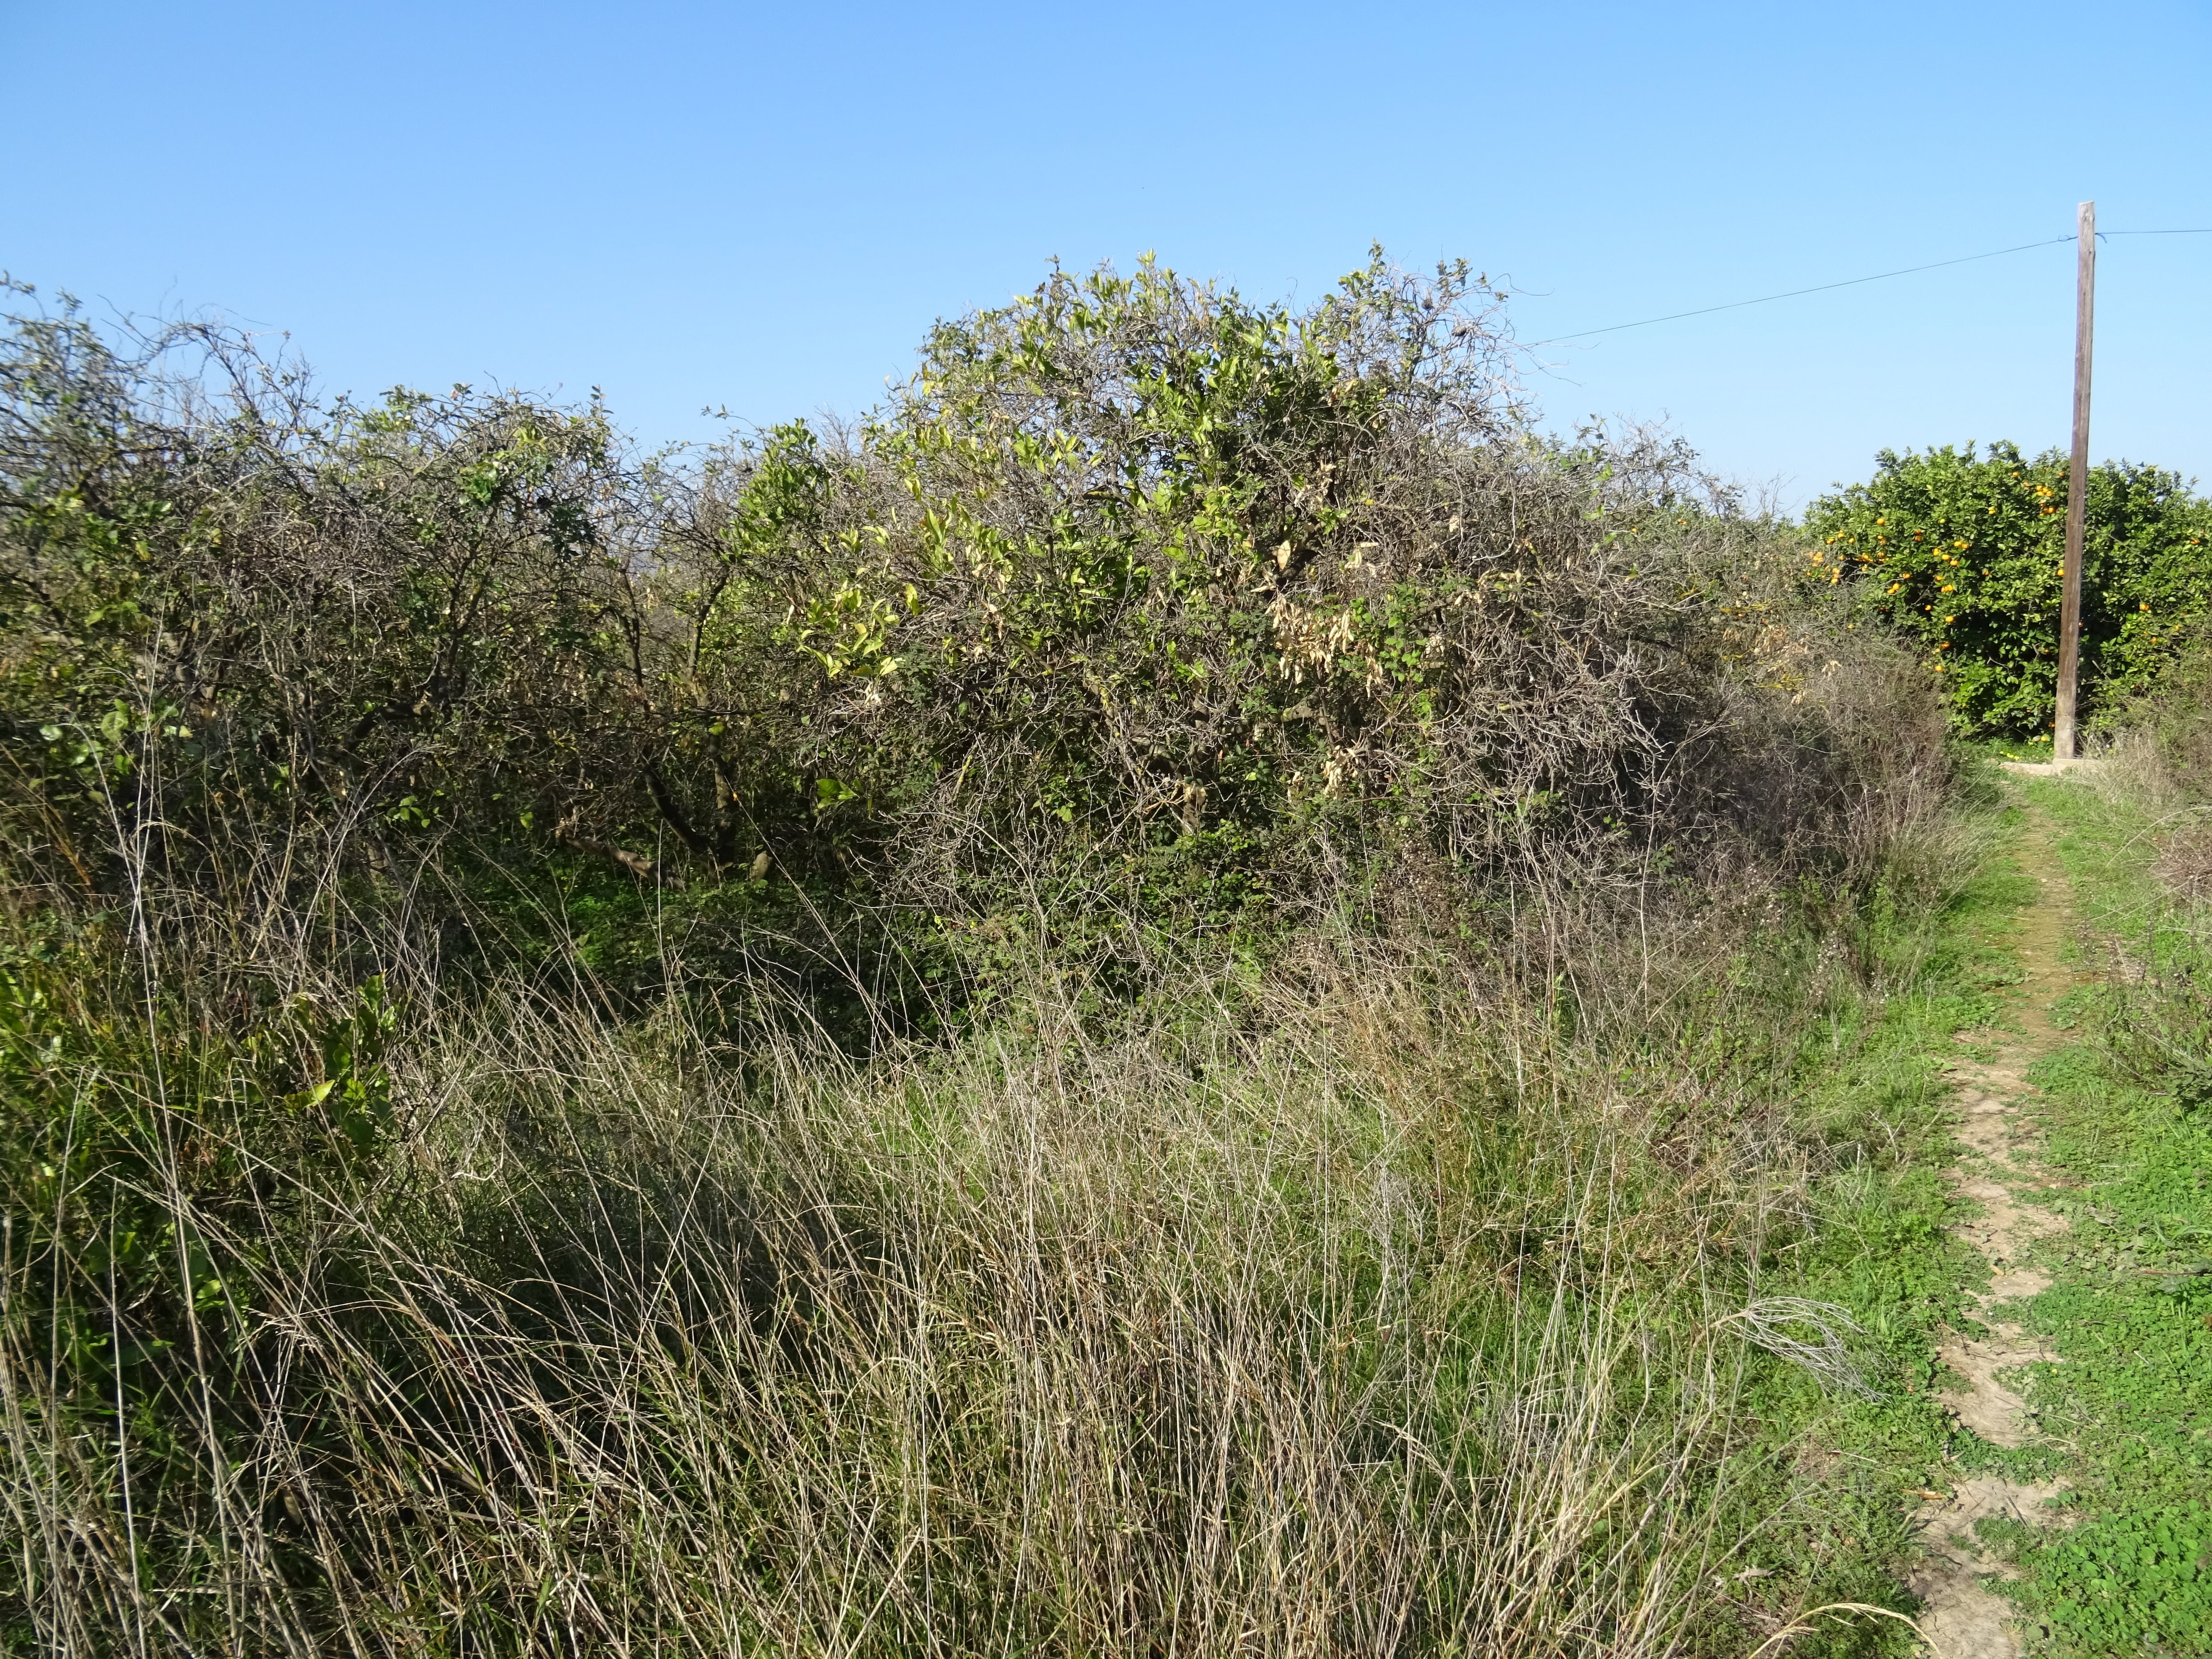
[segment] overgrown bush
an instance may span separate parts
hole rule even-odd
[[[1864,1391],[1849,1318],[1784,1286],[1824,1169],[1881,1158],[1796,1105],[1804,1045],[1833,1045],[1944,878],[1942,716],[1924,671],[1798,576],[1788,532],[1744,514],[1676,449],[1634,437],[1540,442],[1516,411],[1504,337],[1462,270],[1418,283],[1376,262],[1299,313],[1158,272],[1050,277],[1030,299],[939,327],[910,384],[850,431],[785,426],[703,456],[633,456],[604,414],[471,393],[318,404],[304,375],[200,327],[118,346],[66,310],[21,321],[0,380],[0,720],[7,910],[0,939],[0,1430],[9,1465],[0,1634],[21,1650],[393,1653],[1213,1651],[1654,1654],[1751,1647],[1813,1604],[1903,1594],[1866,1547],[1804,1547],[1784,1571],[1748,1561],[1754,1540],[1809,1536],[1832,1480],[1747,1390]]]
[[[2103,711],[2094,731],[2108,769],[2123,774],[2132,793],[2165,807],[2201,802],[2212,793],[2212,648],[2200,646],[2185,650],[2154,684]]]
[[[304,377],[209,329],[169,331],[127,361],[71,313],[25,320],[1,376],[6,744],[27,856],[46,881],[112,896],[133,854],[182,904],[251,918],[256,948],[371,940],[360,968],[575,937],[601,972],[657,983],[671,950],[726,966],[774,958],[813,995],[838,982],[928,1018],[1016,933],[1126,961],[1155,933],[1248,933],[1364,870],[1417,854],[1473,881],[1542,869],[1628,870],[1745,838],[1834,860],[1837,799],[1854,786],[1817,718],[1769,726],[1754,757],[1743,709],[1890,667],[1787,588],[1784,547],[1664,445],[1539,442],[1516,418],[1503,343],[1462,271],[1417,283],[1376,263],[1305,313],[1254,305],[1155,270],[1051,279],[1027,301],[939,328],[913,381],[849,434],[787,426],[686,464],[627,459],[599,409],[564,411],[471,392],[316,404]]]

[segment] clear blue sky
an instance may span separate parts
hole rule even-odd
[[[114,312],[204,313],[285,331],[336,388],[499,383],[574,396],[604,386],[621,422],[648,442],[704,435],[703,404],[758,421],[866,406],[905,367],[930,321],[1033,286],[1053,255],[1075,267],[1141,252],[1261,296],[1315,295],[1377,239],[1407,264],[1462,255],[1519,287],[1518,327],[1528,340],[2069,233],[2080,198],[2112,228],[2212,226],[2212,10],[2203,4],[1804,6],[1786,4],[913,6],[233,3],[0,0],[0,267]],[[1555,424],[1590,413],[1668,420],[1718,467],[1795,502],[1868,471],[1875,449],[2008,436],[2033,448],[2064,441],[2070,369],[2072,251],[2059,247],[1561,347],[1534,387]],[[2212,475],[2212,236],[2115,240],[2102,258],[2095,451]]]

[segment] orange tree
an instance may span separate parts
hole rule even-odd
[[[1978,737],[2043,735],[2050,730],[2055,693],[2068,463],[2057,449],[2027,460],[2014,445],[1998,442],[1978,456],[1974,447],[1880,454],[1875,477],[1814,502],[1807,514],[1808,570],[1814,580],[1856,585],[1872,610],[1923,647],[1949,685],[1955,724]],[[2205,624],[2212,560],[2212,506],[2171,471],[2123,462],[2091,469],[2087,502],[2081,680],[2086,703],[2143,688]]]

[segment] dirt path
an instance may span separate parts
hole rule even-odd
[[[2052,1355],[2014,1318],[2007,1304],[2038,1294],[2051,1281],[2027,1261],[2036,1239],[2066,1230],[2067,1221],[2036,1200],[2046,1191],[2032,1113],[2036,1091],[2026,1077],[2030,1066],[2063,1041],[2050,1023],[2050,1009],[2075,981],[2060,952],[2073,917],[2071,887],[2051,848],[2048,823],[2031,807],[2016,855],[2020,868],[2037,882],[2037,897],[2021,914],[2014,945],[2023,975],[2012,1010],[2017,1028],[1961,1033],[1976,1056],[1953,1066],[1962,1156],[1950,1175],[1959,1193],[1976,1201],[1982,1212],[1955,1231],[1989,1260],[1991,1279],[1973,1311],[1986,1334],[1951,1334],[1938,1350],[1954,1380],[1942,1396],[1963,1424],[1992,1443],[2017,1448],[2039,1433],[2021,1397],[1999,1380],[2001,1372]],[[2037,1521],[2043,1504],[2063,1489],[2058,1484],[2025,1485],[1985,1474],[1960,1477],[1918,1516],[1929,1556],[1911,1583],[1926,1605],[1919,1622],[1944,1659],[2014,1659],[2022,1650],[2005,1601],[1982,1585],[1985,1575],[2010,1576],[2008,1568],[1976,1546],[1972,1523],[1992,1515]]]

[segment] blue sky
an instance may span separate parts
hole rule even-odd
[[[221,314],[290,337],[334,388],[498,383],[579,397],[603,386],[620,422],[647,442],[708,435],[705,404],[755,421],[864,407],[906,366],[931,320],[1033,287],[1048,261],[1131,263],[1140,252],[1260,296],[1315,296],[1378,240],[1403,264],[1462,255],[1517,287],[1517,326],[1528,340],[2068,234],[2081,198],[2113,229],[2212,226],[2212,9],[2203,4],[1942,5],[870,6],[131,3],[0,3],[0,95],[8,157],[0,181],[0,267],[111,312]],[[2071,354],[2071,249],[2062,246],[1557,347],[1531,386],[1554,424],[1593,414],[1669,422],[1723,471],[1793,503],[1869,471],[1877,448],[2010,437],[2033,449],[2065,441]],[[2212,480],[2212,236],[2115,239],[2101,262],[2095,454],[2155,461]]]

